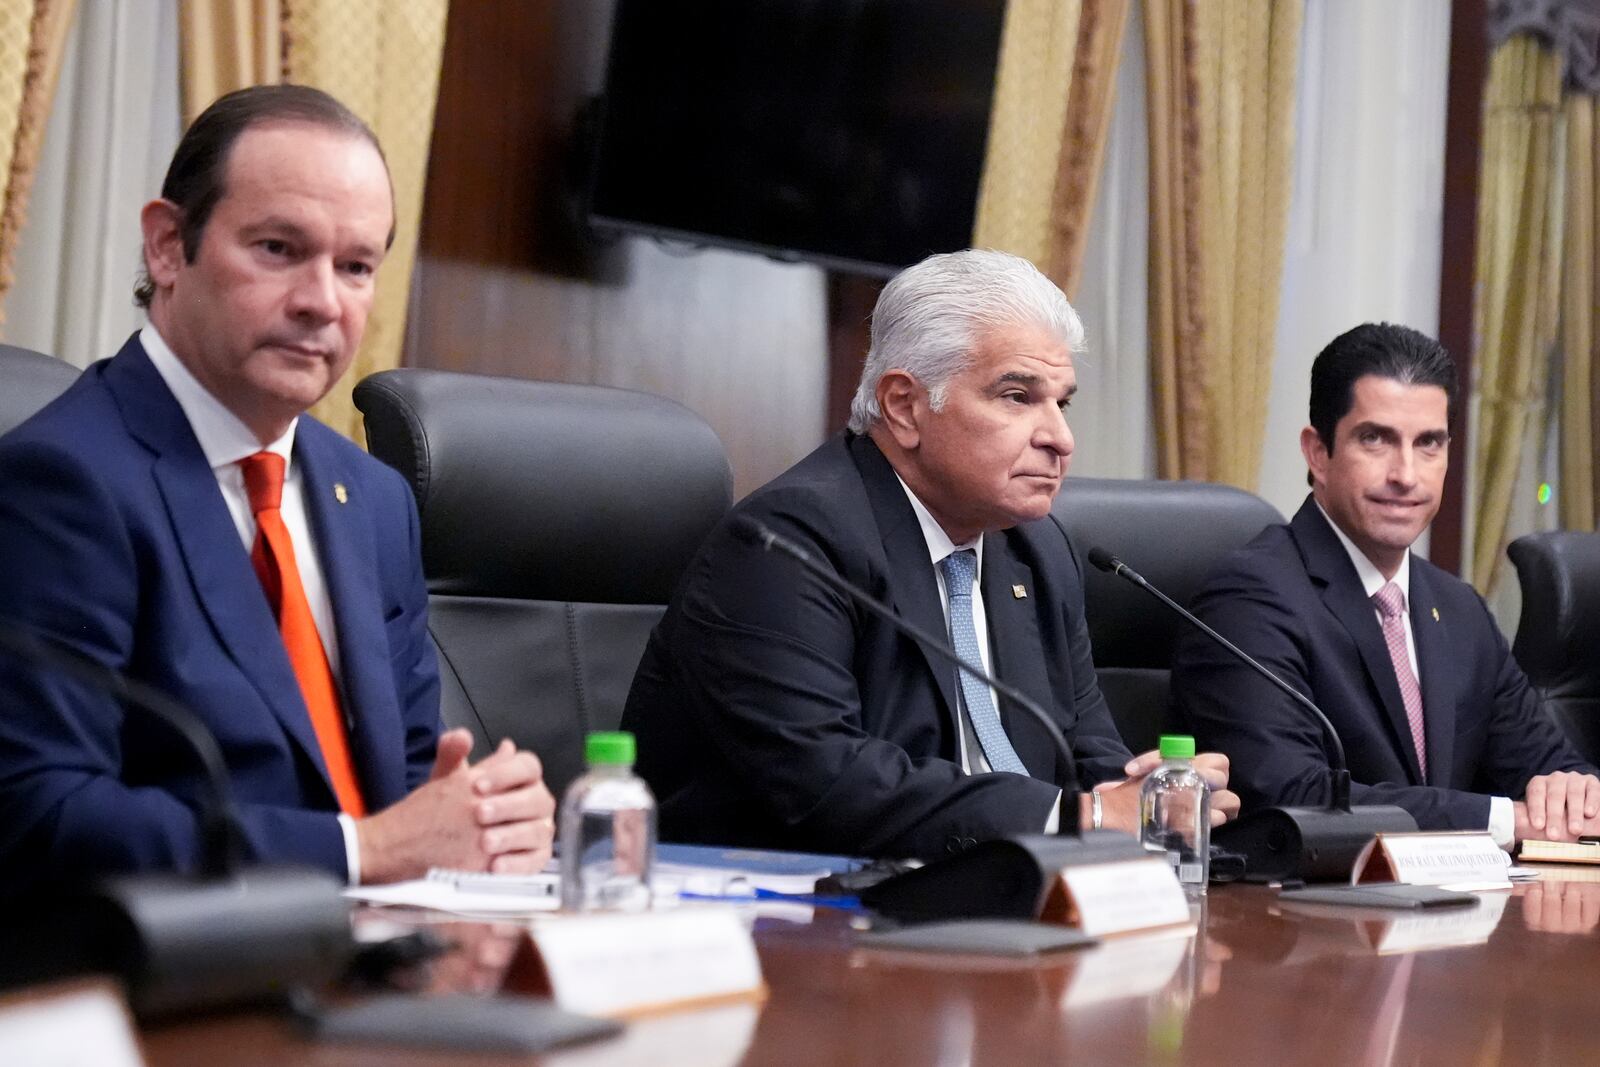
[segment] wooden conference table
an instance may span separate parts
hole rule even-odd
[[[470,1056],[308,1043],[286,1019],[262,1014],[226,1016],[149,1028],[142,1034],[151,1067],[198,1064],[420,1065],[526,1063],[567,1065],[900,1064],[1464,1064],[1600,1062],[1600,881],[1582,881],[1582,870],[1546,868],[1546,880],[1487,895],[1473,911],[1409,913],[1317,908],[1283,902],[1269,889],[1237,885],[1212,889],[1196,937],[1140,935],[1028,965],[987,958],[935,957],[862,949],[849,925],[830,912],[808,926],[762,920],[756,935],[770,996],[763,1004],[746,1003],[637,1019],[621,1037],[536,1058]],[[464,947],[434,964],[426,979],[435,989],[493,988],[508,944],[490,926],[451,925]]]

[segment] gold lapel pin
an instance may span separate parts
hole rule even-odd
[[[1020,584],[1012,585],[1012,592],[1015,599],[1027,599],[1027,592],[1024,586]]]
[[[1433,619],[1437,622],[1440,621],[1440,614],[1436,606],[1431,611]]]
[[[348,503],[348,493],[344,484],[336,482],[333,487],[334,495],[338,503],[342,505]]]

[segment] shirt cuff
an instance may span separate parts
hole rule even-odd
[[[1043,832],[1048,835],[1055,835],[1059,830],[1061,791],[1059,791],[1052,805]]]
[[[350,815],[341,812],[337,815],[343,836],[347,863],[348,885],[357,886],[361,884],[361,873],[359,843],[355,821]]]
[[[1499,847],[1509,852],[1515,846],[1515,811],[1511,798],[1500,796],[1490,796],[1491,803],[1487,830]]]

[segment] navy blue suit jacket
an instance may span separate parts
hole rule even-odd
[[[1521,799],[1530,777],[1562,769],[1593,773],[1543,710],[1482,600],[1470,586],[1413,554],[1411,561],[1409,609],[1423,697],[1428,773],[1424,780],[1382,629],[1347,551],[1310,497],[1289,524],[1270,527],[1219,564],[1192,606],[1197,615],[1316,703],[1330,719],[1346,750],[1354,804],[1395,804],[1409,811],[1422,829],[1483,829],[1488,823],[1491,794]],[[1247,811],[1266,804],[1319,804],[1327,800],[1329,759],[1319,729],[1298,706],[1208,640],[1193,632],[1181,642],[1174,662],[1173,693],[1201,748],[1224,751],[1231,759],[1231,780]]]
[[[638,736],[639,769],[657,793],[663,839],[803,849],[862,855],[933,856],[1006,833],[1042,831],[1065,774],[1046,732],[1022,711],[1000,700],[1000,718],[1031,777],[1008,773],[964,774],[959,763],[956,669],[821,583],[788,558],[746,543],[733,534],[729,517],[704,543],[648,644],[622,722]],[[1046,707],[1071,743],[1084,784],[1120,776],[1128,755],[1097,685],[1084,620],[1081,575],[1065,533],[1052,517],[985,536],[982,582],[995,673]],[[839,573],[933,635],[949,632],[924,536],[890,464],[868,437],[846,435],[832,440],[737,506],[732,516],[750,516],[805,546]]]
[[[251,859],[316,863],[343,878],[346,862],[336,804],[309,718],[275,622],[211,469],[180,407],[135,337],[113,358],[91,366],[69,391],[0,442],[0,615],[167,692],[197,712],[219,740],[242,814]],[[0,659],[0,890],[110,870],[193,869],[200,860],[196,812],[200,789],[193,756],[164,728],[72,683]],[[392,804],[427,777],[439,732],[437,668],[428,642],[415,501],[401,477],[331,430],[302,416],[293,448],[336,619],[344,702],[355,760],[370,811]]]

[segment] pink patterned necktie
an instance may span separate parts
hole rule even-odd
[[[1383,635],[1390,655],[1406,712],[1423,779],[1427,780],[1427,764],[1422,701],[1419,684],[1408,653],[1404,624],[1405,596],[1396,583],[1390,582],[1371,597],[1381,616]]]

